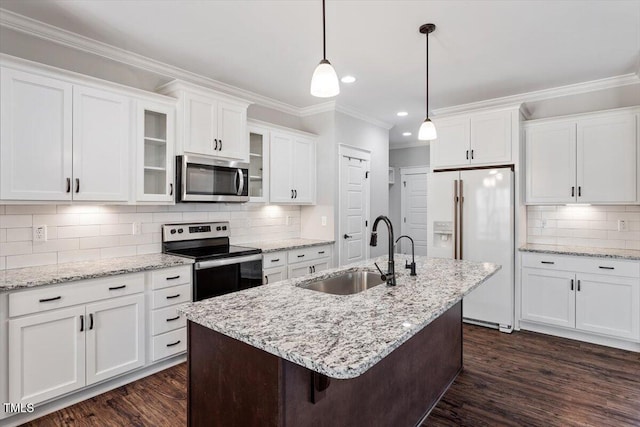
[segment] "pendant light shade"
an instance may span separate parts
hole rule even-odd
[[[311,95],[316,97],[325,98],[336,96],[340,92],[337,74],[331,64],[326,58],[326,45],[325,22],[325,0],[322,0],[323,33],[323,58],[316,68],[312,76],[310,91]]]
[[[428,90],[429,86],[429,46],[428,37],[431,32],[435,31],[436,27],[435,24],[424,24],[419,28],[419,32],[426,35],[427,40],[426,41],[426,118],[419,129],[418,140],[434,140],[437,138],[437,134],[435,126],[429,118],[428,114],[429,112],[428,104],[429,96]]]

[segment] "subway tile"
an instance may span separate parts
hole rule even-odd
[[[626,241],[626,249],[640,250],[640,240],[635,240],[637,241]]]
[[[153,218],[151,213],[121,213],[118,217],[118,223],[132,223],[137,222],[142,223],[147,222],[152,222]]]
[[[0,229],[0,243],[3,243],[7,241],[7,229]]]
[[[142,205],[136,207],[136,212],[141,213],[167,212],[168,210],[168,206],[164,205]]]
[[[0,228],[10,228],[31,227],[33,223],[33,215],[0,215]]]
[[[18,242],[7,242],[0,245],[0,256],[20,255],[25,254],[32,254],[32,241],[20,241]]]
[[[102,206],[94,205],[77,205],[74,204],[70,205],[57,205],[57,213],[62,214],[74,214],[99,213],[103,211]]]
[[[157,223],[142,223],[141,226],[141,230],[142,234],[151,233],[160,233],[161,231],[161,224]]]
[[[79,214],[78,225],[95,225],[118,224],[118,213],[89,213],[87,214]]]
[[[611,231],[611,230],[606,233],[608,233],[607,237],[608,239],[631,240],[640,240],[640,231]]]
[[[32,227],[27,228],[14,228],[6,229],[6,242],[27,241],[32,241]]]
[[[7,205],[5,209],[6,214],[54,214],[57,212],[56,205]]]
[[[621,219],[631,221],[640,221],[640,212],[608,212],[607,215],[607,219],[616,221]]]
[[[537,236],[541,235],[541,229],[539,228],[528,228],[527,233],[527,235],[532,236]]]
[[[102,206],[102,212],[107,213],[133,213],[137,212],[137,209],[135,205],[106,205]]]
[[[209,212],[208,216],[208,220],[211,221],[229,221],[231,217],[229,212]]]
[[[75,250],[79,249],[79,239],[58,239],[42,242],[33,242],[33,253],[54,252],[71,250]]]
[[[4,205],[0,205],[0,215],[4,215],[5,213],[5,207]]]
[[[79,248],[82,249],[104,248],[111,247],[117,247],[119,243],[119,236],[99,236],[97,237],[85,237],[79,239]]]
[[[7,256],[6,261],[6,269],[18,268],[35,266],[57,264],[57,253],[53,252],[51,253],[41,253],[25,255],[21,255]]]
[[[0,270],[5,270],[6,268],[6,257],[0,257]]]
[[[159,213],[153,213],[153,223],[161,223],[163,224],[170,223],[182,222],[182,213],[178,212],[161,212]]]
[[[555,237],[543,236],[532,236],[528,237],[528,243],[543,244],[556,244],[556,240],[557,241]]]
[[[160,253],[161,251],[161,244],[159,243],[154,243],[150,244],[142,245],[137,246],[137,254],[139,255],[156,253]]]
[[[100,249],[100,258],[102,259],[124,257],[129,256],[133,256],[137,254],[137,250],[136,246],[120,246],[116,247],[112,247],[104,248]]]
[[[85,261],[89,261],[96,260],[100,259],[100,249],[83,249],[79,250],[64,251],[58,252],[58,263],[62,264],[63,263]]]
[[[151,233],[152,237],[152,242],[155,243],[161,243],[162,241],[162,234],[160,233]]]
[[[119,236],[119,246],[140,245],[148,244],[152,243],[152,234],[148,233],[147,234],[129,235],[123,235]]]
[[[626,206],[625,209],[628,212],[640,212],[640,205],[628,205],[630,206]]]
[[[63,226],[57,227],[58,238],[62,239],[73,238],[85,237],[98,236],[100,235],[100,225],[78,225],[76,226]]]
[[[185,212],[182,214],[184,222],[185,221],[193,222],[202,221],[207,221],[208,219],[208,212],[202,212],[194,211],[196,212],[191,211],[193,212]]]
[[[132,235],[132,223],[127,224],[114,224],[100,225],[100,235],[104,236],[117,235]]]
[[[528,228],[529,227],[541,228],[542,226],[542,221],[543,220],[539,219],[528,218],[527,221]]]
[[[527,219],[541,219],[541,212],[536,210],[528,210],[527,213]]]
[[[55,226],[62,226],[75,225],[79,224],[79,214],[64,213],[66,214],[53,214],[37,215],[33,215],[33,225],[36,226],[40,225]]]

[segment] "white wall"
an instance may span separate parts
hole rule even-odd
[[[389,166],[395,168],[395,184],[389,185],[389,216],[393,224],[398,224],[398,229],[400,229],[401,219],[401,183],[400,168],[405,167],[430,166],[430,153],[429,144],[422,147],[413,147],[397,149],[392,148],[389,152]]]

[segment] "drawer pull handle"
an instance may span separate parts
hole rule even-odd
[[[167,296],[166,299],[172,299],[177,298],[182,294],[174,294],[176,295]]]
[[[172,347],[177,345],[181,343],[181,340],[179,340],[173,343],[167,344],[166,347]]]
[[[55,297],[42,299],[41,299],[38,301],[42,303],[45,302],[49,302],[59,300],[61,300],[62,297],[60,296]]]
[[[613,270],[614,270],[614,267],[604,266],[599,266],[600,269]]]
[[[166,280],[175,280],[180,278],[182,276],[178,275],[177,276],[167,277]]]
[[[126,285],[120,285],[122,286],[110,287],[109,288],[110,291],[115,290],[123,289],[126,288]]]
[[[555,262],[549,261],[541,261],[542,264],[551,264],[551,265],[555,264]]]
[[[571,284],[570,288],[572,292],[574,289],[574,279],[571,279],[570,284],[571,282]]]
[[[304,254],[300,255],[297,255],[298,258],[301,258],[305,256]]]
[[[577,290],[578,292],[581,291],[581,280],[577,280]]]
[[[178,314],[178,316],[171,318],[166,319],[167,322],[169,322],[177,320],[181,317]]]
[[[271,262],[278,262],[281,260],[278,258],[276,259],[272,259]]]
[[[323,254],[326,252],[324,251],[319,251],[318,254]]]

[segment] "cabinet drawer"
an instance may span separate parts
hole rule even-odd
[[[578,272],[614,276],[619,276],[636,278],[640,277],[640,262],[624,261],[613,260],[608,258],[593,258],[588,260],[583,267]]]
[[[186,327],[180,329],[152,337],[152,361],[156,361],[167,357],[181,353],[186,351],[186,338],[187,336]]]
[[[186,284],[184,285],[176,286],[153,291],[152,302],[152,309],[155,309],[177,304],[191,301],[191,284]]]
[[[183,315],[178,313],[176,309],[177,306],[172,306],[155,310],[152,311],[152,315],[151,334],[155,336],[166,332],[181,328],[186,326],[186,319]]]
[[[279,252],[269,253],[263,255],[263,269],[267,269],[275,267],[279,267],[284,266],[287,259],[287,254],[284,250]]]
[[[586,273],[628,277],[640,277],[640,262],[616,260],[607,258],[537,254],[523,253],[522,258],[522,267],[541,268],[555,270],[572,271],[580,273]]]
[[[570,258],[556,255],[524,253],[522,255],[522,267],[540,268],[556,270],[562,270],[566,271],[573,270],[575,265],[572,263]]]
[[[105,278],[79,281],[64,285],[54,285],[36,289],[16,292],[9,294],[9,316],[12,317],[91,302],[109,298],[144,292],[144,273],[136,273],[134,274],[126,274]]]
[[[331,247],[329,244],[324,246],[319,246],[297,249],[289,251],[288,256],[288,263],[290,264],[314,260],[322,258],[326,258],[331,256]]]
[[[188,266],[183,266],[151,271],[151,285],[152,289],[160,289],[178,285],[191,283],[191,278],[192,268],[189,264]]]

